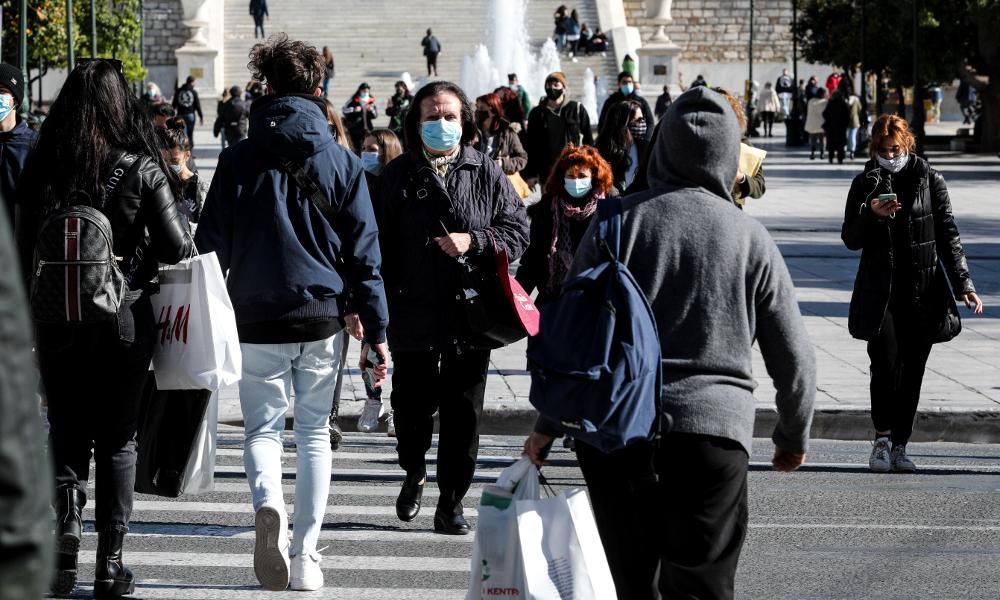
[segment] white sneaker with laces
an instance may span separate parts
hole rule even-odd
[[[318,554],[299,554],[291,557],[290,589],[297,591],[313,591],[321,589],[324,584],[324,579],[322,571],[319,565],[321,558]]]
[[[914,473],[917,469],[912,460],[907,456],[906,452],[905,445],[895,445],[891,451],[891,456],[892,470],[895,472]]]
[[[394,424],[394,412],[390,409],[387,415],[387,433],[388,437],[396,437],[396,432]]]
[[[870,456],[869,463],[870,470],[874,472],[883,473],[888,472],[893,468],[890,459],[890,441],[888,437],[881,437],[876,439]]]
[[[383,413],[383,407],[381,399],[375,398],[368,398],[365,405],[362,413],[358,421],[358,431],[365,433],[369,433],[377,430],[379,420]]]
[[[265,504],[256,511],[255,518],[254,572],[261,585],[266,589],[272,591],[283,591],[288,587],[289,581],[288,529],[287,515],[282,507]]]

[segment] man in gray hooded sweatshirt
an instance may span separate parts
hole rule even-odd
[[[681,95],[666,112],[651,155],[648,176],[651,190],[623,198],[621,258],[645,293],[656,318],[662,351],[663,407],[675,424],[657,448],[641,442],[607,455],[577,440],[577,456],[588,486],[596,518],[620,598],[638,599],[665,598],[733,598],[736,567],[747,529],[747,473],[755,414],[752,345],[757,342],[777,391],[778,423],[773,433],[775,470],[793,471],[804,462],[815,392],[815,357],[797,306],[793,285],[780,252],[765,228],[734,205],[730,194],[738,166],[741,133],[735,115],[722,95],[700,86]],[[572,268],[574,275],[605,260],[596,243],[596,218],[578,249]],[[552,441],[541,425],[525,444],[526,453],[538,462],[541,449]]]

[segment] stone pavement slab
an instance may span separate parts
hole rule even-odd
[[[808,149],[785,149],[783,130],[778,137],[753,141],[770,152],[766,160],[767,192],[763,198],[751,201],[747,212],[766,225],[780,248],[796,286],[800,309],[816,351],[818,374],[814,437],[867,439],[873,432],[869,417],[869,365],[865,343],[851,338],[847,330],[847,315],[859,254],[846,249],[839,238],[845,200],[852,178],[861,171],[864,160],[847,161],[842,166],[808,158]],[[986,306],[985,314],[977,318],[962,306],[963,333],[950,343],[935,345],[928,362],[914,441],[1000,441],[1000,162],[995,155],[968,155],[940,152],[929,154],[930,163],[944,174],[976,287]],[[492,353],[484,412],[484,429],[489,432],[514,433],[529,430],[534,412],[528,401],[530,378],[525,370],[524,341]],[[759,386],[756,392],[758,419],[756,435],[768,436],[774,424],[774,390],[758,350],[753,363]],[[348,420],[360,413],[365,393],[356,365],[345,382],[342,412]],[[241,419],[236,389],[223,390],[219,421],[234,423]],[[199,131],[198,165],[209,173],[214,167],[214,140]],[[353,344],[349,366],[357,364],[359,344]]]

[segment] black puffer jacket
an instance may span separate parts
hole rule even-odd
[[[855,177],[848,196],[841,238],[849,249],[862,251],[858,273],[855,281],[849,316],[849,330],[853,337],[869,341],[878,334],[891,296],[908,293],[923,322],[915,325],[924,327],[932,341],[945,341],[935,334],[949,315],[957,316],[953,299],[975,291],[953,215],[944,178],[920,157],[912,156],[909,163],[900,173],[893,175],[878,166],[874,160],[869,160],[862,174]],[[910,255],[905,257],[894,256],[889,219],[880,219],[871,209],[871,201],[881,194],[895,192],[903,207],[900,212],[908,221]],[[908,274],[912,290],[891,290],[893,263],[900,260],[907,261],[911,270]],[[949,281],[954,298],[945,298]]]
[[[403,154],[387,165],[378,179],[376,215],[378,221],[382,256],[382,273],[386,288],[389,311],[388,341],[393,351],[428,351],[468,345],[465,341],[456,302],[459,285],[460,265],[456,259],[448,257],[432,239],[450,233],[468,232],[473,237],[473,249],[467,255],[478,267],[493,268],[494,254],[488,231],[506,252],[512,262],[521,256],[528,243],[529,229],[525,208],[502,170],[484,154],[468,146],[461,146],[459,155],[442,181],[418,148]]]
[[[130,167],[118,185],[114,197],[101,208],[110,221],[114,242],[114,254],[123,258],[121,266],[124,273],[131,276],[129,280],[130,289],[142,288],[157,277],[159,263],[174,264],[191,255],[193,246],[187,222],[180,213],[166,175],[156,162],[148,157],[140,157]],[[33,256],[37,231],[45,217],[39,203],[34,205],[18,231],[22,263],[26,274],[31,272],[29,265]],[[111,164],[115,166],[125,152],[117,151],[112,154]]]

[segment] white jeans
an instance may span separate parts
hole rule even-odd
[[[328,423],[341,354],[343,330],[334,336],[315,342],[276,344],[241,344],[243,373],[239,386],[240,400],[245,423],[245,439],[244,460],[255,511],[265,504],[283,507],[281,454],[283,450],[282,435],[291,394],[294,389],[294,429],[297,457],[293,534],[290,555],[314,554],[325,512],[331,477],[331,452]]]

